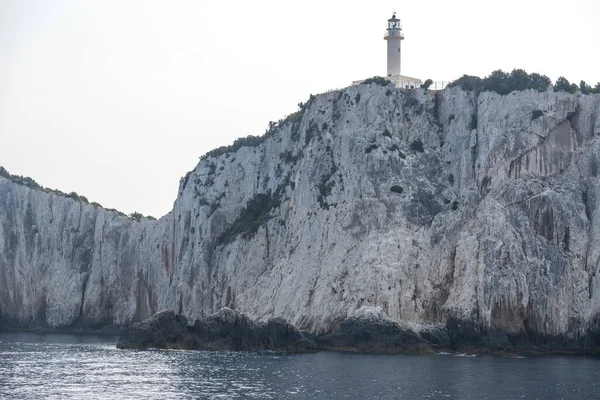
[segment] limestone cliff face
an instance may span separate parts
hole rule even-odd
[[[22,187],[0,178],[0,320],[4,325],[57,327],[123,325],[163,309],[172,309],[193,319],[230,306],[258,318],[281,317],[318,335],[331,331],[361,306],[379,306],[391,319],[414,327],[451,323],[468,324],[474,329],[576,341],[599,331],[600,296],[600,95],[572,95],[564,93],[524,91],[504,96],[488,92],[478,94],[454,88],[440,92],[406,91],[370,84],[320,95],[310,101],[303,112],[274,128],[262,143],[204,159],[182,180],[173,211],[158,221],[135,221],[61,197]]]

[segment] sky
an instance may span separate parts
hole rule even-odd
[[[577,84],[581,79],[593,85],[600,80],[600,23],[600,3],[596,0],[547,1],[528,0],[493,2],[477,0],[366,1],[308,0],[299,1],[115,0],[0,0],[0,164],[14,174],[29,176],[45,187],[76,192],[106,207],[160,217],[172,209],[180,178],[196,166],[199,156],[216,147],[232,143],[238,137],[263,134],[269,123],[297,110],[297,104],[316,94],[350,85],[352,81],[386,73],[386,44],[383,37],[387,20],[395,9],[403,24],[402,73],[425,80],[446,81],[468,74],[482,77],[497,69],[508,71],[519,68],[548,75],[553,81],[560,75]]]

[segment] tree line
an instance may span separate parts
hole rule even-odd
[[[536,73],[528,74],[524,69],[515,69],[510,73],[499,70],[493,71],[489,76],[482,78],[470,75],[464,75],[458,79],[450,83],[447,87],[451,87],[458,86],[467,91],[492,91],[504,95],[508,94],[514,91],[521,91],[531,89],[542,92],[548,90],[551,84],[555,92],[563,91],[573,94],[579,92],[583,94],[591,94],[600,93],[600,82],[593,87],[582,80],[579,85],[570,82],[563,76],[559,77],[553,85],[551,80],[547,76]]]
[[[144,217],[141,213],[135,212],[128,215],[115,209],[106,208],[96,202],[89,202],[85,196],[77,194],[76,192],[65,193],[59,190],[46,188],[39,184],[32,178],[24,176],[10,174],[7,169],[0,165],[0,176],[16,184],[30,188],[59,196],[70,198],[78,202],[91,205],[95,208],[102,208],[107,211],[115,212],[121,216],[130,218],[139,222],[143,218],[147,218],[151,220],[156,220],[156,218],[150,215]]]

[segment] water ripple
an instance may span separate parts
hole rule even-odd
[[[435,399],[462,398],[534,398],[547,399],[594,398],[600,388],[600,360],[586,357],[545,357],[518,359],[490,357],[404,356],[377,356],[329,353],[289,356],[260,355],[249,353],[151,350],[145,351],[119,350],[115,348],[116,337],[64,335],[41,335],[26,333],[0,333],[0,398],[9,399],[250,399],[348,399],[430,398]]]

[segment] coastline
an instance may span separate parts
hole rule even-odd
[[[302,331],[282,318],[274,318],[267,321],[254,321],[244,314],[225,308],[189,326],[186,318],[171,311],[163,311],[143,321],[135,323],[123,330],[116,347],[122,349],[146,349],[150,348],[225,351],[275,352],[292,354],[313,353],[324,351],[365,354],[436,354],[445,353],[483,356],[488,355],[507,357],[540,356],[544,355],[595,356],[600,355],[600,347],[590,345],[595,342],[590,338],[571,343],[564,338],[551,338],[544,342],[534,342],[522,335],[512,335],[502,332],[481,332],[476,335],[461,335],[459,331],[450,330],[454,324],[441,325],[421,331],[403,328],[376,309],[368,308],[358,310],[331,333],[318,336]]]
[[[52,334],[63,334],[86,335],[115,336],[118,336],[127,328],[123,327],[106,326],[101,328],[95,329],[75,327],[64,327],[56,328],[33,326],[35,327],[19,326],[0,326],[0,332],[23,333]]]
[[[173,343],[165,347],[156,347],[150,346],[139,348],[120,347],[124,350],[154,350],[201,351],[228,352],[232,351],[283,354],[301,354],[327,352],[367,355],[387,355],[391,356],[406,355],[440,355],[474,357],[483,357],[487,356],[496,357],[521,358],[551,356],[586,357],[600,357],[600,349],[558,349],[530,348],[514,349],[509,351],[503,350],[496,350],[484,347],[432,348],[416,351],[401,349],[389,349],[385,351],[371,351],[363,346],[353,347],[337,347],[319,346],[313,351],[304,353],[280,351],[274,351],[267,349],[261,351],[241,350],[236,350],[228,348],[216,348],[207,346],[203,348],[189,348],[177,345]],[[43,328],[9,327],[0,329],[0,333],[30,333],[43,335],[48,334],[59,334],[112,337],[117,337],[127,328],[86,329],[56,328],[58,329]]]

